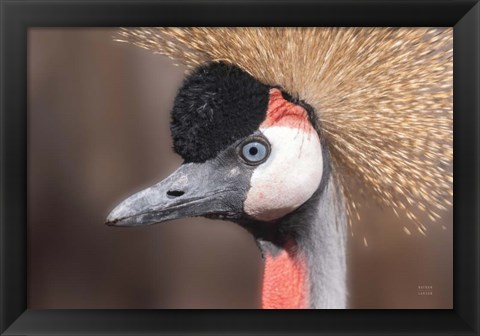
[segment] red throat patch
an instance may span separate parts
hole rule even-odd
[[[307,308],[308,304],[308,281],[305,263],[295,257],[286,250],[282,250],[281,253],[275,256],[271,255],[266,255],[262,293],[262,309],[296,309]],[[266,120],[260,125],[260,128],[265,128],[277,126],[283,127],[296,128],[307,133],[315,131],[310,122],[307,111],[301,106],[284,99],[280,90],[276,88],[272,88],[269,93],[269,101]]]
[[[287,251],[283,250],[279,255],[275,256],[269,255],[266,257],[262,293],[262,309],[298,309],[307,308],[308,302],[308,284],[305,263],[295,259]]]
[[[269,92],[269,101],[266,120],[260,125],[260,128],[266,128],[274,126],[280,126],[300,129],[307,132],[314,131],[309,119],[307,111],[301,106],[288,101],[284,99],[280,90],[276,88],[272,88]]]

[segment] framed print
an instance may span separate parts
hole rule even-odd
[[[478,328],[478,112],[478,56],[480,6],[476,1],[359,2],[227,2],[101,1],[31,2],[3,1],[2,6],[2,38],[1,313],[1,334],[235,334],[478,334]]]

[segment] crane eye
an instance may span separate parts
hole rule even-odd
[[[256,165],[264,162],[267,158],[270,153],[270,148],[268,144],[262,139],[256,138],[248,142],[242,144],[241,149],[241,155],[245,162],[249,164]]]

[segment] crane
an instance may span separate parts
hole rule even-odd
[[[171,131],[175,151],[185,161],[177,170],[160,182],[127,198],[108,215],[106,223],[113,226],[135,226],[153,224],[185,217],[203,216],[237,223],[252,233],[262,253],[265,266],[262,295],[262,308],[347,308],[346,261],[347,230],[359,204],[352,195],[353,190],[407,217],[422,235],[428,230],[411,208],[427,213],[434,221],[439,212],[451,204],[453,177],[448,168],[452,161],[452,62],[451,29],[414,28],[140,28],[123,30],[119,39],[168,56],[191,68],[176,96],[171,114]]]

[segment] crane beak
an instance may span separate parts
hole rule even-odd
[[[237,169],[237,174],[231,172],[236,168],[230,169],[223,163],[215,159],[200,163],[190,163],[184,164],[164,180],[150,187],[131,196],[118,205],[107,217],[106,224],[112,226],[136,226],[153,224],[184,217],[205,216],[221,218],[237,218],[242,212],[248,182]]]

